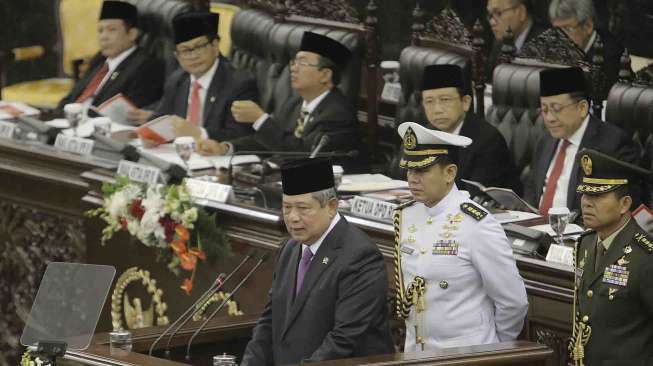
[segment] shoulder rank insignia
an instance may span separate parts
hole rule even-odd
[[[643,233],[636,233],[634,237],[635,240],[648,254],[653,253],[653,243],[649,237],[649,236]]]
[[[395,209],[396,210],[401,210],[410,206],[417,202],[413,200],[409,200],[411,201],[405,202],[403,203],[398,205]]]
[[[475,204],[469,202],[465,202],[460,205],[460,210],[461,208],[462,212],[470,216],[476,220],[478,221],[482,220],[486,215],[487,217],[487,212]]]

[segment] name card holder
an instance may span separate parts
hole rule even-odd
[[[386,82],[384,85],[381,96],[382,100],[395,103],[399,102],[401,96],[402,90],[401,84],[397,82]]]
[[[133,181],[149,184],[157,184],[161,176],[161,170],[158,168],[125,160],[120,160],[116,174],[126,176]]]
[[[55,141],[54,147],[59,150],[71,153],[80,155],[85,156],[91,155],[94,145],[94,141],[90,139],[72,136],[67,136],[63,134],[58,134]]]
[[[14,134],[16,127],[17,126],[13,123],[2,121],[0,121],[0,138],[5,139],[12,139],[14,138]]]
[[[201,199],[222,203],[226,203],[232,193],[232,186],[214,182],[212,182],[189,178],[185,180],[187,187],[192,198]]]
[[[374,199],[366,197],[356,196],[352,199],[351,207],[351,211],[353,214],[385,221],[392,220],[394,211],[398,205],[384,201]]]
[[[547,253],[546,261],[551,262],[561,263],[570,266],[574,266],[573,259],[573,248],[556,244],[551,244]]]

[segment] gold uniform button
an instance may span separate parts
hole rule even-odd
[[[588,290],[587,293],[587,297],[590,298],[593,296],[593,292],[592,290]]]
[[[587,323],[589,320],[589,318],[587,315],[583,316],[582,321],[582,322]]]
[[[439,282],[439,285],[441,289],[447,289],[448,287],[448,282],[445,280],[443,280]]]

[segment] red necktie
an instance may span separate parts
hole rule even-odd
[[[84,90],[80,96],[76,100],[76,102],[82,102],[94,95],[100,84],[104,78],[107,74],[109,70],[108,64],[105,62],[102,67],[98,70]]]
[[[543,196],[540,207],[540,213],[546,216],[549,210],[552,206],[554,197],[556,190],[557,184],[563,169],[564,163],[566,156],[566,151],[571,142],[565,139],[562,143],[561,147],[556,158],[545,188]]]
[[[200,125],[200,119],[201,105],[200,94],[201,84],[196,80],[193,84],[191,93],[191,97],[189,106],[187,116],[188,121],[196,125]]]

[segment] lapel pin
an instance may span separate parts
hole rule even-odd
[[[119,73],[120,72],[114,72],[113,74],[112,72],[111,79],[111,80],[115,80],[118,77]]]
[[[630,254],[632,251],[632,247],[629,245],[627,245],[624,249],[624,253],[626,254]]]
[[[324,257],[322,261],[322,264],[326,264],[324,265],[328,264],[329,260],[329,259],[328,257]]]
[[[214,97],[216,96],[211,96],[210,98],[210,102],[213,103],[214,103],[216,98]]]

